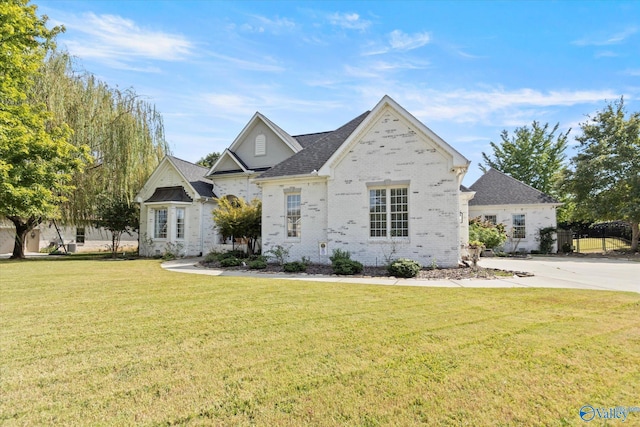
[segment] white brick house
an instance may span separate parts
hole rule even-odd
[[[141,253],[148,256],[157,253],[168,243],[177,242],[183,244],[185,256],[203,254],[223,243],[214,226],[211,213],[215,206],[215,198],[231,196],[262,199],[262,251],[267,251],[280,245],[289,249],[291,260],[309,258],[312,262],[327,263],[334,249],[349,250],[353,258],[367,265],[384,265],[389,259],[403,257],[414,259],[424,265],[456,266],[463,253],[463,248],[468,239],[469,204],[476,193],[460,185],[470,163],[467,159],[389,97],[385,96],[374,108],[333,131],[291,136],[260,113],[256,113],[212,168],[208,170],[169,156],[162,162],[138,195],[141,209],[141,236],[151,236],[154,245],[141,245]]]

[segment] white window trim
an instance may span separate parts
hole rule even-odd
[[[297,189],[289,189],[285,191],[285,195],[284,199],[285,205],[285,235],[286,241],[301,241],[302,209],[302,200],[300,191],[294,191]],[[298,223],[296,228],[297,234],[296,236],[289,236],[289,204],[288,204],[290,196],[298,196],[300,203],[299,207],[300,213],[298,219]]]
[[[153,239],[156,240],[164,241],[168,240],[169,232],[168,226],[169,222],[169,211],[168,207],[159,206],[153,208],[152,211],[153,212],[152,219],[153,228],[152,233]],[[160,237],[158,234],[158,225],[157,216],[160,211],[165,211],[164,225],[165,231],[165,237]]]
[[[409,181],[395,181],[387,180],[383,182],[372,182],[367,185],[368,207],[368,237],[370,241],[375,242],[400,241],[410,241],[410,208],[411,204],[409,186]],[[407,207],[406,214],[407,215],[406,224],[407,236],[392,236],[392,227],[391,190],[402,189],[406,190],[406,195],[407,199],[406,206]],[[377,190],[385,190],[385,217],[385,236],[372,236],[371,219],[371,192]]]
[[[176,206],[175,211],[174,225],[175,227],[175,239],[178,240],[182,241],[186,240],[186,207]],[[180,209],[183,213],[182,222],[182,229],[183,235],[182,237],[178,237],[178,212]]]
[[[527,236],[527,227],[526,214],[512,214],[511,217],[512,234],[512,238],[520,240],[526,240]],[[515,216],[522,216],[523,218],[524,225],[520,226],[516,226],[515,223]],[[516,227],[521,228],[522,228],[524,236],[522,237],[515,237],[515,235]]]

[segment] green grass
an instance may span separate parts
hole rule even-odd
[[[630,250],[631,248],[630,244],[625,240],[618,238],[605,238],[605,248],[603,248],[603,238],[584,238],[579,240],[575,239],[573,241],[574,248],[579,249],[579,253],[600,253],[615,250]]]
[[[364,426],[387,425],[583,425],[577,411],[585,404],[605,406],[638,406],[640,393],[640,300],[639,294],[549,289],[468,289],[394,287],[192,275],[162,271],[158,261],[74,261],[66,258],[52,261],[0,262],[0,425],[281,425]],[[640,414],[630,414],[627,424],[640,423]]]

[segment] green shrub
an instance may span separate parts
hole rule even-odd
[[[342,260],[351,260],[351,254],[349,251],[345,251],[338,249],[334,249],[332,255],[330,258],[332,264],[337,261]]]
[[[289,255],[289,249],[281,245],[276,245],[275,247],[265,252],[265,255],[272,257],[276,260],[277,264],[283,266],[286,261]]]
[[[302,272],[306,271],[307,266],[308,265],[301,261],[295,261],[291,262],[285,263],[283,265],[283,271],[291,273]]]
[[[248,267],[251,269],[264,269],[267,267],[267,263],[265,260],[261,259],[256,259],[252,261],[251,260],[248,264]]]
[[[223,257],[225,258],[219,260],[220,266],[223,267],[233,267],[242,265],[242,260],[238,258],[234,257]]]
[[[494,225],[487,221],[484,221],[480,218],[475,218],[469,221],[469,241],[479,241],[488,249],[492,249],[503,245],[507,239],[507,234],[503,224]]]
[[[335,274],[342,275],[352,275],[361,273],[363,269],[363,265],[359,262],[354,260],[348,259],[338,259],[332,263],[332,267]]]
[[[207,254],[204,259],[204,262],[208,263],[212,263],[213,262],[218,261],[218,257],[220,254],[216,252],[211,252]]]
[[[333,273],[340,275],[351,275],[360,273],[363,269],[363,265],[359,262],[351,259],[351,253],[348,251],[344,251],[339,249],[335,249],[330,259],[332,262]]]
[[[539,243],[539,253],[545,254],[549,254],[553,252],[554,245],[556,241],[554,235],[557,231],[555,227],[547,227],[538,229],[538,236],[536,239]]]
[[[421,268],[420,264],[410,259],[398,259],[390,264],[387,269],[390,275],[393,276],[403,278],[409,278],[414,277],[417,275]]]

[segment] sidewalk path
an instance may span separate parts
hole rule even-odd
[[[203,258],[188,258],[165,262],[161,266],[168,271],[185,273],[222,276],[274,278],[292,280],[406,286],[495,288],[532,287],[607,290],[640,292],[640,263],[631,261],[611,260],[580,260],[548,257],[528,259],[482,258],[481,267],[530,272],[535,273],[535,277],[510,277],[490,280],[482,279],[447,280],[404,279],[378,277],[364,278],[360,277],[273,273],[264,273],[249,271],[229,271],[204,268],[197,264]]]

